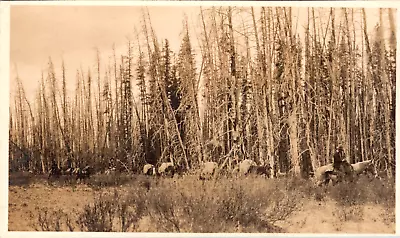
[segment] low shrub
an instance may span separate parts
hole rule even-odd
[[[96,198],[94,203],[86,205],[83,212],[78,217],[77,223],[82,231],[97,232],[118,232],[135,231],[137,223],[144,213],[144,199],[136,194],[133,196],[122,195],[115,189],[113,194],[101,194]]]
[[[394,208],[395,204],[395,184],[388,181],[376,179],[369,179],[366,177],[360,177],[356,182],[350,183],[345,183],[347,182],[340,183],[335,186],[329,187],[328,192],[329,196],[334,200],[340,205],[348,206],[357,205],[362,205],[367,203],[381,205],[388,207]]]
[[[159,232],[200,232],[204,233],[217,232],[279,232],[283,231],[276,225],[278,221],[286,220],[290,214],[297,209],[300,197],[297,190],[290,191],[288,187],[282,187],[274,181],[260,178],[242,179],[234,179],[222,178],[218,180],[201,181],[194,177],[188,177],[181,179],[140,177],[133,181],[129,187],[115,188],[113,193],[102,192],[97,195],[94,202],[85,206],[83,210],[77,214],[76,225],[81,231],[102,232],[120,232],[141,230],[138,225],[143,218],[149,219],[153,230]],[[60,224],[53,224],[57,217],[56,213],[50,218],[46,212],[39,222],[43,230],[58,230],[65,226],[66,220],[59,219]]]
[[[96,174],[87,179],[86,179],[85,183],[90,186],[94,188],[110,187],[123,185],[126,184],[131,183],[133,178],[131,174],[125,173],[113,173],[109,174]]]
[[[339,206],[333,211],[333,215],[338,216],[341,221],[356,220],[362,219],[362,205],[366,203],[381,204],[394,211],[395,198],[394,191],[394,185],[381,180],[367,181],[361,179],[354,183],[340,183],[335,186],[321,187],[315,187],[311,181],[291,178],[269,179],[258,177],[231,178],[223,177],[218,179],[201,181],[197,176],[188,176],[180,178],[158,178],[143,176],[137,176],[129,180],[129,186],[114,188],[113,193],[101,188],[109,183],[99,183],[109,179],[102,177],[93,178],[91,186],[96,186],[101,192],[95,198],[94,203],[87,204],[82,211],[77,214],[76,225],[81,231],[122,232],[143,230],[140,226],[142,219],[152,226],[145,230],[161,232],[193,232],[197,233],[234,232],[284,232],[278,226],[281,222],[287,220],[295,211],[299,210],[303,202],[312,199],[322,201],[330,198],[337,202]],[[39,216],[38,224],[41,230],[74,230],[71,220],[61,210],[51,213],[47,211]],[[126,184],[125,178],[117,180]],[[99,182],[97,186],[93,181]]]
[[[217,232],[278,232],[279,228],[275,226],[276,222],[287,218],[295,209],[298,202],[294,196],[287,195],[285,191],[277,190],[277,187],[270,185],[271,181],[265,180],[253,180],[254,184],[244,182],[244,180],[235,180],[224,178],[218,180],[200,181],[192,179],[178,180],[164,180],[162,184],[148,193],[148,204],[149,214],[154,224],[159,224],[158,230],[164,232],[200,232],[204,233]]]
[[[95,200],[94,204],[89,204],[84,207],[84,211],[78,218],[77,222],[80,227],[81,231],[100,232],[109,232],[113,231],[113,227],[114,217],[116,211],[116,207],[113,199],[108,199],[110,198],[102,197],[105,195],[101,195]]]
[[[40,209],[40,211],[37,207],[38,215],[39,213],[36,226],[37,225],[35,228],[38,232],[39,230],[44,231],[61,231],[65,230],[74,231],[75,228],[69,216],[61,209],[55,211],[51,211],[50,212],[48,208]]]

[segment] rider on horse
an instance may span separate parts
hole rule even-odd
[[[334,158],[333,165],[334,170],[340,171],[342,163],[345,161],[345,155],[342,144],[341,146],[340,144],[336,149],[333,158]]]
[[[340,175],[344,175],[352,180],[352,175],[353,169],[351,165],[347,160],[346,162],[344,150],[342,145],[339,145],[336,149],[333,158],[334,158],[333,163],[333,169],[335,174]]]

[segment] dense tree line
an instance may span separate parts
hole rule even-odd
[[[373,34],[368,33],[365,9],[307,9],[308,17],[303,34],[299,34],[300,28],[291,8],[267,7],[255,8],[214,7],[200,10],[197,40],[199,51],[195,53],[187,19],[183,25],[183,34],[179,52],[172,52],[168,39],[159,40],[152,26],[148,12],[143,11],[143,21],[136,40],[129,41],[126,54],[116,57],[115,50],[111,63],[104,65],[98,51],[96,68],[76,70],[76,88],[74,93],[67,93],[66,69],[63,62],[61,72],[56,74],[51,58],[33,103],[28,101],[19,77],[13,105],[10,109],[10,170],[29,169],[36,172],[48,172],[52,158],[62,167],[69,162],[77,166],[91,164],[100,171],[114,165],[121,171],[140,171],[145,163],[172,162],[184,169],[193,169],[203,161],[214,161],[229,170],[244,159],[254,159],[258,164],[270,164],[274,172],[290,172],[305,176],[316,167],[331,162],[333,148],[340,143],[344,146],[350,163],[374,158],[376,168],[393,177],[395,165],[395,127],[396,29],[393,9],[379,9],[379,19]]]

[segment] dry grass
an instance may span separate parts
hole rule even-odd
[[[96,178],[86,181],[87,185],[80,184],[51,186],[37,181],[25,186],[10,186],[9,199],[9,230],[73,231],[154,232],[264,232],[352,232],[353,227],[347,224],[357,223],[361,230],[371,226],[371,221],[378,229],[374,232],[393,233],[395,225],[394,212],[395,207],[394,192],[394,184],[387,181],[367,181],[361,180],[353,184],[340,184],[334,187],[322,188],[315,188],[311,181],[294,179],[267,179],[258,177],[236,178],[221,178],[217,180],[199,181],[195,175],[182,178],[151,178],[143,176],[123,175],[123,179],[113,183],[110,178]],[[18,218],[29,219],[29,223],[18,223]],[[380,216],[371,218],[371,208]],[[319,222],[322,230],[313,230]],[[365,231],[357,230],[358,234]],[[111,181],[106,183],[98,181]]]

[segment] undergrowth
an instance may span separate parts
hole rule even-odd
[[[162,232],[192,232],[196,233],[237,232],[257,232],[270,233],[285,232],[279,226],[280,222],[285,221],[296,211],[300,210],[304,202],[334,200],[337,204],[337,208],[332,212],[340,221],[361,220],[363,216],[362,207],[366,203],[382,205],[391,214],[395,207],[395,187],[393,182],[377,180],[371,180],[360,178],[356,183],[342,183],[335,186],[321,187],[315,187],[312,181],[292,178],[274,179],[267,179],[259,177],[233,178],[221,178],[217,180],[199,181],[196,176],[188,176],[184,178],[155,178],[140,176],[129,181],[129,186],[115,187],[110,191],[101,187],[111,186],[112,182],[106,182],[97,178],[91,181],[91,185],[98,189],[94,202],[85,206],[83,210],[73,216],[65,214],[61,210],[53,212],[45,211],[40,213],[38,220],[38,227],[42,230],[70,230],[111,232],[135,232],[139,231]],[[141,220],[146,220],[148,224],[145,229],[140,225]]]

